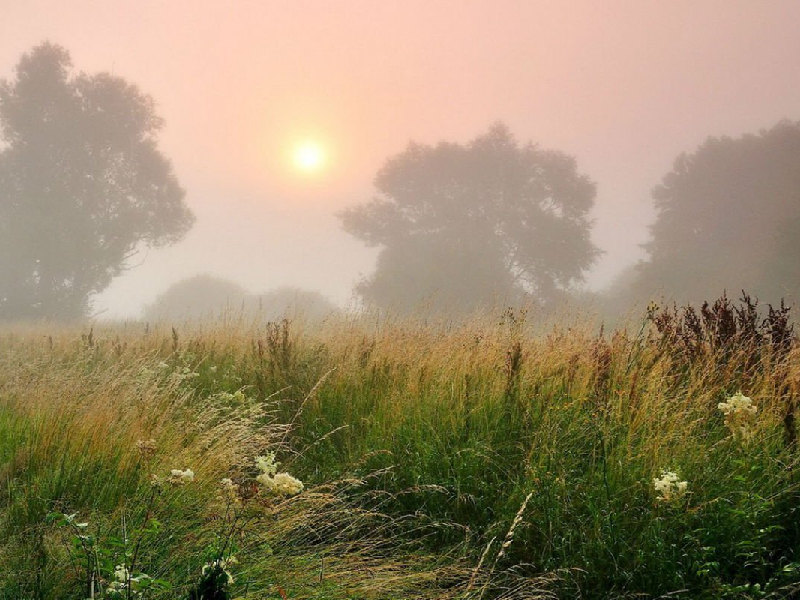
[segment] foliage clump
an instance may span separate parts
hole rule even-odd
[[[522,304],[528,299],[550,304],[559,299],[575,284],[579,283],[600,253],[590,239],[590,213],[596,193],[594,182],[578,171],[575,159],[557,151],[540,149],[532,143],[520,144],[505,125],[499,123],[465,145],[442,142],[435,146],[412,143],[405,151],[388,159],[375,178],[376,196],[370,201],[340,213],[344,230],[368,244],[381,248],[375,273],[356,287],[367,304],[407,314],[422,307],[437,311],[469,313],[479,308]]]
[[[109,73],[74,73],[69,53],[61,46],[45,42],[21,57],[12,80],[0,80],[0,320],[47,318],[72,321],[88,315],[91,295],[106,288],[140,246],[159,246],[180,241],[195,220],[184,201],[184,193],[167,158],[158,150],[157,137],[164,121],[157,115],[154,100],[125,79]]]

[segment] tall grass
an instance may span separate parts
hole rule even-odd
[[[195,482],[164,494],[158,507],[160,531],[148,536],[141,569],[172,584],[172,589],[150,597],[186,598],[220,536],[219,479],[232,476],[241,485],[249,523],[236,532],[236,578],[230,598],[611,598],[640,597],[735,598],[790,597],[800,588],[797,453],[787,419],[800,385],[798,348],[778,352],[769,339],[734,339],[723,347],[701,340],[691,350],[646,321],[607,335],[575,319],[545,326],[522,314],[508,312],[460,323],[342,317],[325,323],[257,323],[228,315],[216,322],[149,327],[138,322],[80,330],[38,326],[9,328],[0,340],[0,598],[84,598],[61,533],[45,522],[50,511],[77,512],[102,534],[142,521],[152,474],[190,466],[197,475]],[[291,498],[267,498],[254,487],[253,457],[271,450],[307,487]],[[730,429],[717,405],[741,390],[759,409],[746,439]],[[687,494],[661,502],[652,483],[666,469],[687,482]],[[135,442],[152,438],[158,443],[155,457],[142,458]]]

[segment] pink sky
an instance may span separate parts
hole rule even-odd
[[[0,76],[8,77],[21,54],[46,38],[67,47],[78,70],[109,70],[134,82],[155,98],[167,125],[161,138],[163,152],[171,158],[199,222],[181,244],[140,256],[138,267],[116,281],[96,302],[110,316],[132,316],[174,281],[201,271],[225,276],[256,292],[286,284],[319,289],[338,302],[346,301],[355,280],[371,271],[375,253],[338,230],[335,210],[369,198],[374,174],[388,156],[403,150],[408,142],[469,141],[498,119],[506,122],[520,139],[575,155],[580,169],[598,183],[594,240],[606,253],[588,279],[595,288],[642,255],[638,245],[645,240],[653,213],[649,193],[681,151],[691,151],[709,135],[738,135],[771,126],[781,118],[800,120],[800,1],[627,1],[389,1],[180,1],[0,0]],[[329,170],[317,179],[304,178],[287,168],[286,155],[298,138],[316,137],[330,144]]]

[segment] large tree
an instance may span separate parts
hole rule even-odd
[[[651,258],[640,266],[640,279],[636,287],[640,295],[666,294],[680,301],[696,301],[718,297],[725,289],[732,295],[743,289],[773,303],[783,297],[797,299],[800,292],[800,199],[800,123],[783,121],[771,129],[737,138],[710,138],[692,154],[681,154],[674,163],[673,169],[653,191],[658,215],[651,229],[651,241],[645,246]]]
[[[178,241],[190,228],[194,219],[184,202],[185,193],[177,181],[169,161],[158,150],[156,137],[162,125],[152,98],[121,78],[107,73],[94,74],[74,73],[67,50],[46,42],[21,57],[12,79],[0,81],[0,318],[79,318],[88,312],[91,295],[103,289],[124,270],[127,260],[140,245],[157,246]]]
[[[357,287],[365,302],[405,312],[423,305],[447,310],[468,311],[487,304],[518,301],[525,295],[544,302],[552,301],[578,281],[600,253],[591,242],[589,213],[595,197],[595,185],[577,170],[575,160],[559,152],[540,149],[532,144],[519,144],[504,125],[496,124],[485,133],[465,145],[442,142],[434,147],[413,143],[403,152],[388,159],[374,181],[378,193],[371,201],[340,213],[344,229],[367,244],[381,248],[375,273]]]

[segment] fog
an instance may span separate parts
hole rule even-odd
[[[184,239],[167,247],[143,249],[127,262],[130,268],[94,299],[92,311],[105,317],[136,317],[174,282],[199,274],[224,277],[254,295],[285,287],[318,290],[340,306],[351,301],[355,284],[373,273],[379,250],[344,231],[338,214],[375,196],[374,179],[389,158],[405,152],[410,141],[433,147],[442,141],[465,146],[502,121],[522,148],[527,142],[574,157],[577,170],[597,185],[591,212],[591,240],[602,253],[584,275],[587,289],[600,290],[647,253],[643,248],[656,215],[652,191],[672,169],[677,155],[694,152],[710,136],[740,136],[771,128],[782,119],[800,120],[800,2],[770,1],[576,2],[431,0],[323,2],[114,1],[4,0],[0,25],[0,78],[10,79],[21,56],[46,40],[68,49],[76,71],[114,73],[153,97],[165,126],[158,136],[160,150],[171,162],[196,222]],[[293,164],[293,152],[303,140],[314,140],[324,152],[324,164],[312,170]]]

